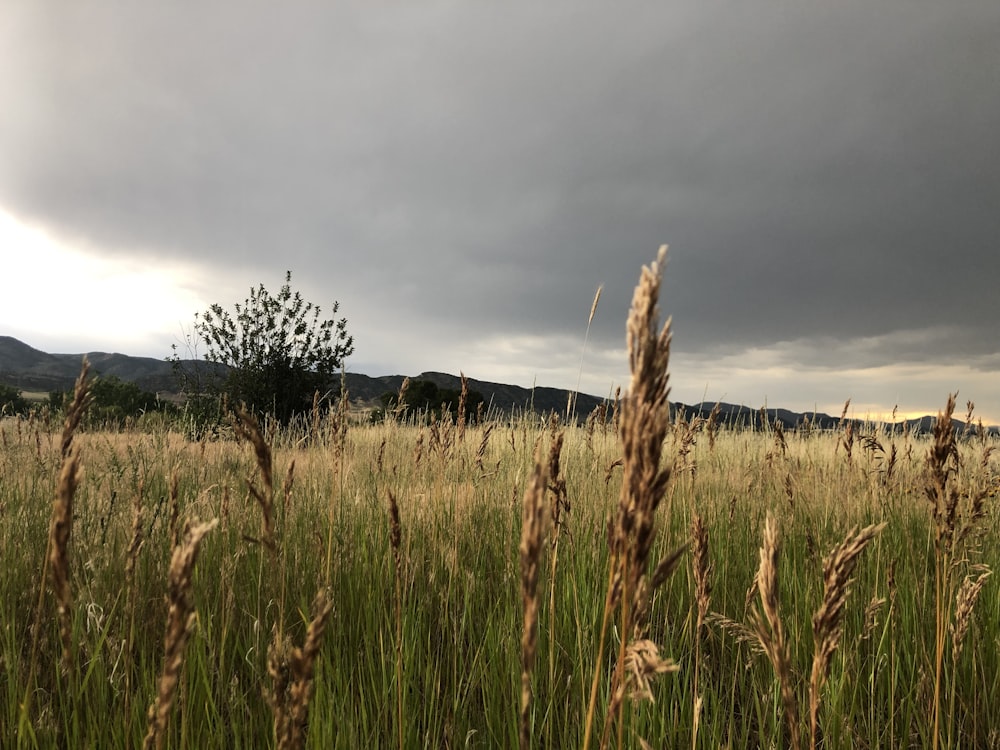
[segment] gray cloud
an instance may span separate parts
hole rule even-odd
[[[675,316],[675,348],[698,362],[718,351],[773,350],[797,367],[867,367],[950,358],[992,371],[999,351],[993,290],[999,275],[1000,181],[997,25],[1000,9],[993,0],[956,3],[851,0],[837,3],[546,4],[543,8],[460,4],[217,4],[196,10],[110,2],[73,9],[44,3],[16,6],[0,34],[0,197],[6,210],[88,241],[103,252],[198,261],[236,288],[280,277],[287,267],[320,302],[336,297],[358,331],[359,357],[394,370],[471,358],[499,369],[499,340],[542,336],[578,350],[595,286],[606,285],[589,346],[597,369],[621,351],[625,316],[639,269],[665,241],[671,245],[663,306]],[[535,358],[524,371],[541,372],[553,362],[525,343],[507,354]],[[553,378],[575,379],[572,362]]]

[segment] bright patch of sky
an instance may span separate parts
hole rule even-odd
[[[78,243],[28,225],[0,209],[0,246],[3,250],[5,273],[8,280],[0,297],[0,326],[3,334],[22,339],[31,346],[55,352],[76,353],[86,350],[103,350],[111,342],[125,354],[164,357],[170,353],[166,341],[180,338],[182,330],[190,327],[194,312],[207,306],[191,288],[189,280],[192,270],[175,263],[153,264],[147,258],[135,263],[118,256],[112,259],[95,254],[82,242]]]

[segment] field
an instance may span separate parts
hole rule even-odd
[[[934,435],[914,435],[846,422],[838,431],[745,429],[668,414],[666,396],[668,337],[656,322],[657,278],[645,272],[628,326],[634,376],[626,397],[578,427],[531,414],[479,422],[403,418],[362,425],[337,407],[298,427],[278,430],[242,414],[219,438],[191,443],[167,425],[121,432],[82,429],[83,389],[62,424],[8,419],[0,423],[0,740],[3,747],[340,748],[377,747],[622,747],[765,748],[1000,747],[1000,595],[990,574],[999,564],[994,440],[974,427],[953,430],[950,401]]]
[[[564,429],[528,419],[459,430],[455,424],[340,426],[332,415],[312,442],[292,432],[273,435],[273,549],[262,543],[262,506],[248,491],[248,481],[267,496],[253,448],[233,440],[192,444],[173,434],[82,432],[73,438],[82,471],[71,504],[72,533],[67,542],[68,610],[60,616],[58,591],[43,583],[54,498],[60,497],[60,435],[24,422],[3,422],[0,461],[0,625],[0,732],[7,746],[139,746],[147,732],[147,710],[160,691],[172,547],[187,523],[219,519],[203,537],[187,594],[194,614],[164,735],[167,747],[259,747],[274,741],[274,718],[266,696],[274,692],[273,644],[303,645],[318,591],[332,606],[318,645],[306,732],[309,747],[397,746],[416,747],[504,747],[518,744],[523,609],[519,555],[523,505],[540,441],[542,464],[563,435],[555,478],[565,479],[565,493],[546,491],[537,580],[537,653],[531,673],[530,731],[535,746],[581,746],[593,674],[599,674],[593,743],[605,727],[620,633],[610,627],[603,650],[599,645],[609,566],[608,521],[614,518],[623,479],[621,443],[610,424]],[[1000,707],[996,586],[988,579],[969,615],[955,599],[968,575],[975,581],[998,563],[989,443],[974,438],[958,443],[958,469],[949,479],[969,520],[969,499],[985,492],[984,514],[947,559],[947,585],[936,586],[934,506],[928,498],[930,437],[858,435],[849,453],[842,434],[706,431],[681,421],[670,427],[663,463],[674,469],[659,509],[651,560],[690,540],[693,518],[701,517],[707,537],[699,574],[691,551],[652,598],[648,635],[679,668],[652,681],[653,701],[624,701],[624,746],[691,746],[697,701],[701,706],[695,747],[791,747],[776,671],[753,635],[760,594],[754,588],[767,516],[774,517],[780,537],[775,575],[803,741],[814,647],[812,617],[824,599],[823,559],[857,527],[887,522],[859,557],[817,718],[825,747],[932,746],[936,677],[936,611],[948,619],[938,695],[942,747],[997,747]],[[399,590],[391,542],[390,495],[399,502]],[[699,614],[698,575],[710,604]],[[550,516],[561,495],[558,527]]]

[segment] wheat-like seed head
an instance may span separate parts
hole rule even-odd
[[[256,460],[266,489],[273,494],[273,477],[271,448],[264,438],[257,419],[243,407],[236,410],[236,418],[233,424],[237,437],[251,443],[255,451]]]
[[[390,536],[390,544],[393,552],[397,574],[400,572],[401,562],[401,526],[398,502],[394,494],[391,490],[388,492],[389,506]]]
[[[711,598],[711,578],[712,566],[708,557],[708,533],[701,515],[695,514],[692,524],[691,536],[692,540],[692,565],[695,582],[695,593],[698,615],[696,629],[700,631],[709,610]]]
[[[287,471],[283,487],[283,505],[285,512],[287,512],[290,502],[294,481],[295,460],[293,459],[290,463]]]
[[[760,564],[756,578],[763,616],[757,611],[752,612],[751,619],[762,648],[771,661],[780,686],[785,716],[793,749],[798,750],[800,744],[798,702],[795,693],[790,663],[790,654],[780,614],[777,566],[780,548],[777,523],[772,515],[768,514],[765,524],[763,545],[760,550]]]
[[[636,661],[651,654],[647,648],[629,652],[625,639],[632,643],[647,643],[648,622],[652,593],[674,570],[685,547],[670,552],[658,564],[651,578],[646,574],[656,532],[655,512],[666,491],[671,475],[670,467],[660,467],[663,445],[670,424],[668,374],[671,333],[669,319],[660,327],[659,296],[667,247],[662,245],[654,263],[643,268],[634,293],[626,330],[631,376],[629,392],[621,401],[616,425],[621,439],[623,475],[619,500],[613,521],[609,524],[610,570],[602,633],[602,643],[610,613],[621,607],[622,641],[613,677],[601,747],[607,747],[612,723],[622,721],[622,701],[637,664],[644,665],[638,672],[647,679],[658,671],[645,668],[660,661]],[[589,739],[597,686],[597,672],[592,682],[585,739]],[[616,413],[619,406],[616,393]]]
[[[592,304],[589,315],[588,322],[588,326],[591,324],[594,318],[603,289],[603,285],[599,285],[596,291]]]
[[[729,618],[717,612],[711,612],[706,617],[706,623],[718,627],[735,639],[737,643],[746,644],[753,654],[765,654],[756,629],[738,621]]]
[[[144,542],[142,538],[142,507],[144,487],[144,481],[141,477],[133,501],[133,517],[130,542],[126,555],[126,562],[125,571],[127,586],[131,588],[139,553]]]
[[[457,423],[457,438],[459,442],[463,442],[465,434],[467,417],[466,408],[469,393],[468,380],[462,371],[460,371],[461,384],[461,388],[458,406]]]
[[[169,501],[168,503],[170,511],[169,521],[170,547],[172,549],[178,545],[181,531],[179,524],[180,511],[179,500],[179,496],[178,473],[175,467],[171,473],[169,484]]]
[[[941,551],[949,551],[955,528],[957,507],[959,499],[958,490],[949,484],[958,464],[958,453],[952,421],[956,396],[950,393],[944,411],[938,413],[933,430],[933,441],[926,460],[930,479],[924,491],[932,506],[932,513],[936,529],[936,544]]]
[[[271,447],[265,440],[255,417],[241,407],[237,410],[233,424],[238,437],[251,443],[254,448],[258,466],[264,486],[263,492],[248,480],[249,490],[260,506],[262,511],[261,528],[261,541],[274,555],[277,551],[277,544],[275,536],[273,471]]]
[[[168,579],[168,598],[169,606],[165,639],[163,671],[160,676],[157,696],[148,713],[148,728],[143,748],[162,748],[168,716],[175,694],[184,660],[185,647],[196,620],[191,594],[193,587],[193,571],[202,538],[218,524],[218,518],[202,524],[187,525],[181,543],[174,547]]]
[[[303,647],[293,647],[287,637],[275,632],[275,639],[268,648],[268,672],[272,679],[272,686],[266,697],[272,710],[277,750],[298,750],[304,746],[309,704],[312,696],[315,662],[319,652],[324,631],[333,609],[333,604],[324,590],[320,590],[315,597],[312,607],[314,614],[309,624]]]
[[[524,496],[522,518],[522,529],[519,551],[522,601],[524,616],[521,644],[521,691],[519,721],[519,735],[520,747],[524,750],[530,746],[530,722],[531,678],[536,654],[538,609],[537,586],[545,528],[546,514],[545,498],[548,479],[546,464],[542,463],[538,447],[536,448],[535,465]]]
[[[548,488],[552,493],[551,509],[550,513],[552,524],[552,534],[557,533],[562,522],[562,513],[570,511],[571,506],[568,499],[566,479],[561,474],[561,455],[565,437],[565,429],[555,435],[550,447],[547,466]]]
[[[623,481],[614,528],[614,548],[624,567],[622,584],[632,593],[629,604],[634,612],[643,611],[644,605],[634,597],[644,574],[655,534],[655,511],[666,490],[670,477],[670,468],[660,468],[662,448],[669,425],[668,370],[671,333],[669,319],[660,329],[658,301],[667,249],[663,245],[654,264],[644,268],[634,294],[627,326],[627,338],[632,376],[630,390],[622,402],[620,431],[623,453]],[[611,604],[618,604],[616,595]]]
[[[819,734],[818,717],[822,689],[828,676],[832,656],[841,638],[843,626],[843,608],[849,593],[851,580],[858,556],[872,540],[886,526],[885,522],[863,528],[860,532],[852,530],[824,561],[824,601],[812,618],[814,645],[814,654],[810,682],[810,726],[812,747],[816,746]]]
[[[73,511],[73,502],[80,475],[79,458],[76,452],[71,447],[65,458],[59,480],[56,499],[53,504],[53,509],[50,530],[49,550],[52,585],[56,597],[60,628],[60,636],[62,647],[62,660],[61,665],[64,673],[68,673],[72,667],[72,596],[69,581],[69,556],[68,547],[72,529]]]
[[[864,626],[862,631],[858,638],[859,643],[868,639],[872,634],[878,624],[878,620],[879,614],[887,602],[887,599],[875,596],[873,596],[866,607],[863,619],[864,621]]]
[[[984,586],[992,571],[986,566],[978,566],[979,576],[974,578],[968,574],[963,580],[956,597],[955,620],[951,627],[952,633],[952,659],[956,662],[960,656],[970,624],[975,605]]]
[[[630,685],[633,698],[637,700],[647,700],[655,702],[651,688],[650,679],[656,675],[679,671],[679,667],[672,659],[665,659],[660,656],[659,649],[656,643],[648,638],[633,641],[627,646],[625,666],[626,671],[630,676]]]
[[[90,366],[89,360],[85,356],[82,361],[81,370],[74,385],[74,396],[67,410],[61,438],[61,448],[60,452],[63,459],[67,458],[72,444],[73,436],[82,418],[92,401],[92,394],[90,389],[91,383],[88,377]]]

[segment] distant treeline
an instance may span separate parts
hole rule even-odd
[[[172,417],[178,413],[178,408],[168,401],[162,400],[154,393],[142,389],[134,383],[124,381],[116,376],[102,376],[93,379],[90,385],[91,403],[86,419],[89,424],[107,426],[120,426],[149,414],[162,414]],[[9,385],[0,385],[0,411],[3,415],[28,417],[34,414],[38,415],[44,412],[52,416],[59,415],[72,400],[73,391],[56,390],[49,392],[47,400],[36,401],[26,398],[20,389]]]

